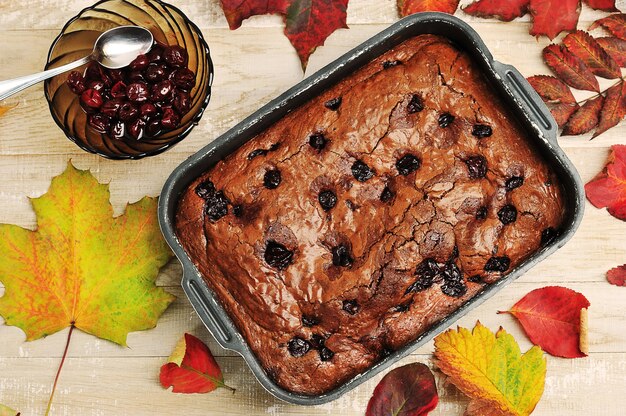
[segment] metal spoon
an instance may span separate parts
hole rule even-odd
[[[109,30],[101,34],[96,41],[92,53],[86,57],[65,65],[39,73],[0,82],[0,101],[18,92],[39,82],[83,65],[93,60],[98,62],[103,66],[110,69],[117,69],[129,65],[138,55],[148,53],[153,43],[153,36],[149,30],[136,26],[121,26]]]

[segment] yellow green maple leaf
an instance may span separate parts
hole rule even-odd
[[[0,281],[5,287],[5,294],[0,299],[0,314],[8,324],[21,328],[26,334],[28,340],[34,340],[72,326],[99,337],[125,346],[128,332],[154,328],[160,316],[175,297],[154,284],[159,270],[173,256],[160,232],[157,219],[157,199],[147,197],[127,206],[123,215],[114,218],[110,202],[108,185],[100,184],[90,172],[76,169],[70,162],[64,173],[54,178],[47,193],[31,200],[37,219],[37,228],[33,231],[14,225],[0,224]]]
[[[18,416],[19,414],[18,412],[8,407],[1,404],[0,405],[0,416]]]
[[[514,338],[500,327],[496,335],[478,321],[472,332],[460,327],[456,330],[449,330],[435,338],[435,355],[438,366],[462,392],[472,399],[465,414],[487,416],[527,416],[531,414],[543,393],[546,373],[546,362],[541,348],[534,346],[523,355]]]

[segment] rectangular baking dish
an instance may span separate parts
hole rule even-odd
[[[243,357],[258,380],[272,395],[287,402],[302,405],[317,405],[332,401],[394,364],[447,328],[464,315],[562,246],[572,237],[583,216],[584,198],[582,182],[574,167],[557,144],[558,127],[544,104],[525,79],[514,67],[495,61],[476,32],[460,19],[442,13],[421,13],[404,18],[307,78],[264,106],[192,156],[174,170],[164,185],[159,202],[159,221],[164,236],[183,266],[182,287],[203,323],[223,348],[237,352]],[[174,227],[178,198],[192,181],[263,130],[360,67],[407,39],[421,34],[433,34],[445,36],[468,53],[482,70],[484,75],[527,132],[533,146],[542,154],[560,180],[564,190],[565,219],[559,235],[552,243],[544,247],[499,281],[488,286],[472,299],[410,343],[341,386],[323,395],[311,396],[295,394],[278,386],[268,376],[216,297],[207,285],[176,237]]]

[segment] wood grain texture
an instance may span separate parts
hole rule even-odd
[[[32,88],[10,101],[19,105],[0,120],[0,221],[33,228],[36,221],[27,198],[44,194],[52,177],[63,171],[69,158],[81,169],[90,168],[100,181],[110,183],[111,197],[116,214],[122,213],[125,203],[136,201],[144,195],[158,195],[169,172],[189,156],[262,105],[302,79],[298,58],[282,32],[282,22],[279,16],[260,16],[249,19],[237,32],[229,31],[217,0],[180,0],[175,4],[195,20],[208,40],[216,67],[213,98],[200,124],[187,139],[163,155],[132,162],[109,161],[83,152],[67,140],[51,119],[40,85]],[[279,402],[262,389],[239,356],[220,348],[206,331],[180,289],[181,266],[174,260],[162,272],[157,283],[178,297],[154,330],[130,334],[127,349],[76,331],[53,406],[52,415],[274,415],[361,415],[380,375],[333,403],[312,408],[292,406]],[[531,345],[512,316],[495,314],[497,310],[506,310],[531,289],[557,283],[583,293],[590,299],[590,356],[584,359],[568,360],[549,357],[546,390],[534,416],[616,416],[624,414],[626,381],[625,290],[605,283],[604,271],[626,261],[626,224],[586,203],[586,213],[579,231],[566,246],[460,320],[459,324],[470,328],[478,319],[493,330],[503,326],[516,337],[524,351]],[[12,2],[0,0],[0,80],[42,70],[50,44],[66,20],[89,3],[79,0],[27,0]],[[0,402],[30,415],[42,415],[64,344],[66,331],[26,344],[21,330],[3,325],[0,318]],[[176,395],[162,389],[157,382],[158,370],[183,332],[191,332],[205,340],[222,364],[227,382],[237,388],[236,394],[220,391],[207,395]],[[528,35],[528,16],[510,23],[474,18],[458,12],[481,35],[497,60],[516,66],[525,76],[550,72],[540,59],[540,50],[550,42],[544,38],[537,40]],[[397,20],[395,0],[352,0],[348,10],[349,30],[336,31],[311,58],[307,76]],[[624,143],[626,123],[589,142],[589,136],[563,138],[558,140],[586,182],[603,167],[610,144]],[[442,402],[432,415],[462,416],[467,400],[437,372]],[[397,365],[419,360],[431,365],[432,341]],[[579,28],[587,28],[590,22],[606,14],[583,7]],[[618,0],[618,6],[626,11],[626,0]],[[578,100],[587,97],[586,93],[578,93]],[[605,88],[611,81],[600,81]]]

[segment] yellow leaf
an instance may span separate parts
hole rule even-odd
[[[435,338],[435,356],[439,367],[461,391],[472,399],[465,414],[485,416],[526,416],[531,414],[543,393],[546,370],[546,363],[541,349],[535,346],[522,355],[518,345],[513,337],[501,328],[495,335],[478,321],[472,332],[464,328],[449,330]]]
[[[19,413],[6,406],[0,404],[0,416],[19,416]]]
[[[14,225],[0,224],[0,281],[5,285],[5,294],[0,299],[0,312],[7,324],[16,326],[25,331],[28,340],[34,340],[56,332],[71,325],[93,335],[125,345],[128,332],[152,328],[174,297],[154,284],[159,270],[173,256],[161,235],[157,220],[157,200],[148,197],[127,206],[123,215],[114,218],[107,185],[100,184],[89,171],[78,170],[69,163],[65,173],[54,178],[47,193],[30,201],[37,216],[37,229],[32,231]]]
[[[7,112],[13,108],[16,107],[17,104],[12,104],[14,105],[0,105],[0,116],[4,115]],[[0,412],[0,416],[4,416],[1,414]],[[1,407],[0,410],[2,410]]]

